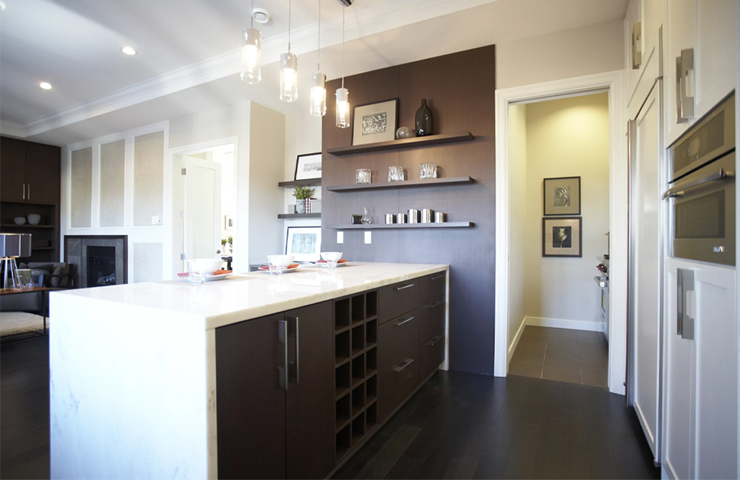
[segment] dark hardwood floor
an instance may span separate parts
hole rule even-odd
[[[633,411],[625,407],[623,397],[610,394],[605,389],[513,376],[503,379],[453,372],[439,372],[352,458],[335,474],[335,478],[659,478],[659,470],[652,468],[652,457]],[[49,402],[48,337],[36,337],[0,342],[0,478],[49,478]]]

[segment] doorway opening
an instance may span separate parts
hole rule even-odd
[[[236,191],[236,147],[234,143],[221,144],[181,151],[173,155],[173,274],[187,271],[187,259],[222,257],[226,263],[230,264],[237,235],[235,226],[237,198]]]
[[[620,198],[626,193],[626,165],[618,161],[623,154],[620,72],[497,91],[497,227],[496,258],[508,260],[496,264],[495,375],[515,374],[609,388],[614,393],[624,394],[626,318],[626,223],[627,203]]]

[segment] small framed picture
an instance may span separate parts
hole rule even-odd
[[[358,106],[354,107],[353,124],[352,145],[361,145],[395,140],[394,139],[398,121],[398,98],[386,101]]]
[[[295,261],[318,261],[320,257],[321,247],[321,227],[306,227],[287,227],[287,233],[285,254],[293,254]]]
[[[542,257],[582,257],[582,217],[560,217],[558,218],[543,218],[542,223]]]
[[[545,216],[568,215],[581,215],[580,177],[562,177],[560,178],[545,178],[543,183],[544,195],[544,205],[543,210]]]
[[[225,215],[224,225],[224,229],[227,230],[232,230],[234,225],[233,217],[229,215]]]
[[[297,155],[296,168],[294,178],[294,180],[319,179],[322,177],[322,153],[318,153]]]

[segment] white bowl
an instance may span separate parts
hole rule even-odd
[[[30,214],[27,216],[29,224],[34,225],[38,225],[40,222],[41,216],[38,214]]]
[[[336,262],[342,258],[343,252],[321,252],[320,254],[322,259],[328,262]]]
[[[287,267],[293,263],[294,255],[267,255],[270,264],[280,267]]]
[[[26,218],[24,217],[15,217],[14,219],[14,223],[18,225],[22,225],[26,223]]]
[[[205,270],[205,273],[209,275],[220,269],[222,264],[223,264],[223,260],[219,258],[215,259],[207,258],[209,259],[193,259],[189,260],[192,269],[200,272]]]

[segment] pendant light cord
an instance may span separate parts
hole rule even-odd
[[[347,7],[343,7],[342,30],[342,88],[344,88],[344,71],[345,51],[345,8]]]
[[[253,28],[254,20],[254,0],[252,0],[251,3],[251,7],[250,18],[251,20],[250,27]]]
[[[321,0],[318,0],[318,4],[319,8],[318,9],[319,13],[318,30],[318,37],[317,58],[317,72],[321,71],[320,70],[320,43],[321,27],[320,29],[321,21]]]
[[[289,29],[288,33],[289,37],[288,46],[288,52],[290,52],[291,48],[291,20],[292,4],[292,0],[289,0]]]

